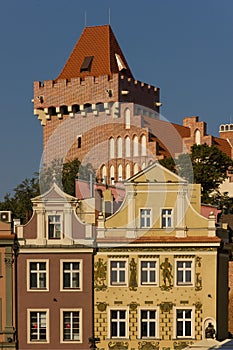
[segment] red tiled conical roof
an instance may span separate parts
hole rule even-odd
[[[65,79],[69,80],[72,78],[79,77],[83,78],[86,76],[93,76],[97,77],[103,75],[107,75],[112,76],[113,73],[119,73],[120,71],[116,56],[117,55],[120,63],[124,66],[124,73],[122,69],[122,74],[133,77],[127,62],[113,33],[110,25],[106,25],[102,26],[86,27],[82,33],[63,69],[57,79]],[[84,62],[85,58],[89,58],[92,57],[89,69],[81,72],[81,68]]]

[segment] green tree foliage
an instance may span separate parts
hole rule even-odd
[[[32,209],[31,198],[35,197],[40,194],[39,187],[38,177],[36,173],[35,176],[31,179],[26,178],[25,180],[14,189],[14,194],[11,196],[8,192],[5,196],[3,202],[0,203],[0,210],[4,210],[11,211],[15,218],[21,218],[23,223],[28,221],[32,214]]]
[[[233,167],[233,162],[227,155],[220,151],[217,147],[205,145],[193,145],[191,149],[191,159],[193,167],[194,179],[195,183],[200,183],[202,187],[202,198],[203,202],[209,203],[212,201],[211,196],[213,192],[218,190],[219,186],[227,177],[227,171],[231,165]]]
[[[54,180],[60,188],[65,192],[71,195],[75,196],[75,179],[78,178],[89,181],[90,175],[91,173],[93,178],[95,177],[95,171],[90,163],[83,166],[79,160],[76,157],[73,161],[68,161],[63,164],[61,160],[53,160],[49,166],[44,166],[40,173],[35,173],[31,179],[26,178],[25,180],[14,189],[14,193],[11,196],[8,192],[5,196],[4,199],[0,204],[0,210],[8,210],[12,211],[14,217],[22,219],[22,223],[26,223],[30,218],[32,214],[32,206],[31,199],[48,190],[53,185]]]
[[[206,144],[201,145],[192,145],[190,154],[182,154],[174,161],[175,165],[175,172],[180,176],[192,183],[193,182],[201,185],[202,203],[217,204],[221,207],[221,203],[225,203],[227,198],[227,194],[221,195],[218,190],[219,186],[227,177],[227,171],[229,167],[233,166],[233,162],[227,155],[222,152],[215,146],[209,146]],[[161,163],[162,165],[171,164],[171,160]],[[168,169],[172,170],[169,166]]]
[[[173,158],[169,157],[171,158],[164,158],[160,160],[159,161],[160,164],[169,170],[175,173],[177,173],[176,166],[176,164]]]

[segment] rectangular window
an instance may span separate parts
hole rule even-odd
[[[113,338],[126,338],[127,336],[127,311],[125,310],[110,310],[110,331],[111,329],[110,337]]]
[[[156,336],[156,310],[140,310],[140,322],[141,338],[155,338]]]
[[[176,261],[176,271],[177,281],[177,285],[192,285],[192,274],[193,276],[192,269],[192,261],[188,260],[190,261]]]
[[[30,342],[46,342],[48,341],[47,336],[47,312],[45,311],[30,311]]]
[[[176,312],[176,336],[179,337],[192,337],[192,314],[193,310],[191,309],[177,309]]]
[[[81,341],[80,340],[80,332],[81,326],[80,328],[81,318],[80,311],[76,310],[72,311],[69,311],[65,310],[67,311],[62,311],[62,316],[63,322],[62,320],[63,338],[63,342]]]
[[[30,288],[28,289],[46,289],[47,287],[47,262],[45,261],[39,261],[41,262],[35,261],[29,261],[29,277],[30,281],[29,284]]]
[[[161,212],[161,216],[162,228],[171,228],[173,226],[172,213],[172,209],[162,209]]]
[[[147,284],[156,284],[157,282],[157,261],[146,261],[142,260],[140,263],[141,271],[141,283],[142,285]]]
[[[49,215],[48,218],[48,235],[49,239],[60,239],[61,237],[61,216],[59,215]]]
[[[147,228],[151,227],[151,209],[140,209],[140,227],[143,228]]]
[[[63,284],[62,289],[80,289],[81,285],[81,262],[79,261],[72,261],[74,262],[67,261],[62,261],[62,262]]]
[[[125,285],[126,283],[126,261],[121,260],[119,261],[110,261],[110,284],[113,285]]]

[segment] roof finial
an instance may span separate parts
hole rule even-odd
[[[109,7],[108,16],[109,24],[110,26],[110,18],[111,12]]]
[[[87,25],[87,13],[85,10],[84,15],[84,21],[85,23],[84,24],[86,28]]]
[[[52,174],[52,182],[55,183],[56,183],[56,174],[55,169]]]

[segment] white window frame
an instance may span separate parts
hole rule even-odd
[[[154,259],[150,257],[147,258],[143,258],[139,259],[139,275],[140,285],[143,286],[149,286],[147,285],[154,286],[158,286],[159,282],[159,260],[158,258],[154,258]],[[143,268],[144,271],[147,271],[147,280],[146,282],[142,282],[142,262],[153,263],[151,262],[155,263],[155,268],[150,267],[150,266]],[[155,282],[151,281],[153,282],[150,281],[150,271],[154,271],[153,270],[155,271]]]
[[[108,339],[129,339],[129,311],[128,307],[109,307],[108,310]],[[118,336],[111,336],[111,320],[112,322],[111,315],[111,311],[125,311],[125,335],[124,337]],[[119,330],[119,321],[118,323],[118,332]],[[114,318],[113,320],[115,320]],[[120,320],[119,318],[118,320]]]
[[[128,286],[128,259],[126,258],[111,258],[113,259],[109,259],[109,286],[111,287],[115,287],[124,286],[124,287]],[[117,271],[117,282],[112,282],[112,272],[111,263],[113,262],[125,262],[125,267],[123,268],[118,267],[114,268],[114,271]],[[124,282],[120,282],[119,279],[119,273],[121,270],[125,271],[125,280]]]
[[[80,308],[63,308],[61,309],[60,310],[60,343],[72,344],[73,343],[82,343],[83,341],[83,328],[82,330],[83,324],[83,320],[82,309]],[[79,312],[79,331],[80,329],[79,335],[79,339],[75,340],[76,339],[70,340],[64,340],[64,336],[63,321],[63,316],[64,312]]]
[[[138,321],[139,339],[145,339],[143,340],[150,339],[158,339],[159,337],[159,309],[156,307],[148,307],[144,306],[146,307],[139,307],[138,310]],[[142,336],[142,332],[141,321],[142,321],[141,316],[141,311],[155,311],[155,336],[147,336],[149,337]]]
[[[144,134],[142,135],[141,136],[141,156],[147,156],[147,144],[146,135]]]
[[[124,112],[125,118],[125,129],[130,129],[131,119],[130,121],[131,117],[131,112],[129,108],[127,107]]]
[[[110,159],[114,159],[115,157],[115,141],[113,137],[112,136],[109,140],[109,157]]]
[[[46,227],[47,231],[47,237],[48,241],[52,241],[52,242],[56,241],[60,241],[63,237],[63,217],[62,212],[52,211],[47,213]],[[53,216],[58,216],[60,217],[60,221],[58,222],[57,223],[60,224],[60,237],[56,237],[52,238],[49,237],[49,226],[50,224],[49,219],[49,217]],[[56,225],[56,221],[54,222]]]
[[[82,259],[61,259],[60,262],[60,291],[67,292],[79,292],[83,290],[83,263]],[[65,288],[63,287],[64,283],[64,276],[63,263],[79,263],[79,288],[73,287],[68,288],[70,287]],[[75,270],[70,270],[71,272],[70,271],[71,275]]]
[[[27,282],[27,291],[30,292],[48,292],[49,290],[49,259],[27,259],[27,277],[28,275]],[[37,287],[35,288],[31,288],[30,285],[31,274],[30,263],[46,263],[46,271],[45,269],[46,277],[46,287],[44,288]],[[37,271],[37,282],[39,282],[39,275],[41,270],[38,270],[38,269],[34,271]]]
[[[126,179],[130,178],[131,174],[131,171],[130,164],[126,164],[125,171],[125,177]]]
[[[129,136],[127,135],[125,138],[125,157],[131,157],[131,140]]]
[[[195,263],[194,258],[185,258],[181,257],[183,258],[175,258],[175,286],[179,287],[186,286],[194,286],[195,265]],[[184,279],[183,281],[178,281],[178,262],[186,263],[187,262],[191,262],[191,266],[190,268],[182,267],[184,268],[179,268],[180,271],[183,271],[183,275]],[[185,274],[186,271],[191,271],[191,281],[189,282],[186,281]]]
[[[117,140],[117,158],[122,158],[123,156],[123,142],[122,137],[118,137]]]
[[[139,171],[139,167],[137,163],[135,163],[133,169],[134,175],[138,173]]]
[[[173,208],[169,207],[170,208],[162,207],[160,213],[161,211],[161,228],[166,229],[170,229],[174,227],[174,212]],[[163,221],[164,217],[163,211],[169,211],[167,210],[171,210],[171,214],[167,214],[165,217],[166,221],[166,225],[163,225]],[[171,218],[171,225],[168,225],[168,218]]]
[[[105,182],[107,177],[107,170],[105,164],[101,167],[103,168],[101,170],[103,182]]]
[[[110,184],[114,185],[115,181],[115,169],[114,165],[111,165],[110,168]]]
[[[135,135],[133,137],[133,155],[134,157],[138,157],[139,155],[139,142],[138,137],[139,136]]]
[[[173,335],[174,339],[193,339],[195,336],[195,308],[190,306],[191,307],[174,307],[174,333]],[[189,336],[183,335],[179,336],[177,336],[177,320],[178,322],[177,315],[177,310],[183,310],[183,311],[187,310],[191,310],[191,318],[186,321],[191,320],[191,335]],[[183,322],[185,322],[186,319],[183,318]],[[182,321],[182,319],[179,320]],[[182,333],[184,334],[184,332]]]
[[[143,229],[147,228],[151,228],[152,226],[152,208],[139,208],[139,221],[140,219],[139,227]],[[150,213],[148,214],[144,214],[142,217],[142,212],[145,211],[150,211]],[[147,220],[149,217],[149,225],[147,225]],[[144,225],[142,225],[142,219],[144,219]]]
[[[50,326],[49,317],[49,309],[37,309],[31,308],[33,309],[27,309],[27,343],[30,344],[42,344],[49,343],[50,341],[50,329],[49,324]],[[31,340],[31,314],[32,312],[41,313],[46,313],[46,328],[45,326],[46,332],[46,340]]]

